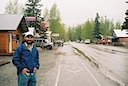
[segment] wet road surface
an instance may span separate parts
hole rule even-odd
[[[80,56],[74,53],[74,49],[69,45],[65,45],[64,47],[59,48],[58,52],[61,53],[58,56],[59,60],[58,67],[57,78],[56,76],[55,84],[52,86],[119,86],[118,84],[110,80],[101,74],[101,72],[96,69],[95,70],[95,66],[94,68],[90,63]]]
[[[128,86],[128,75],[127,77],[128,72],[127,74],[128,68],[128,49],[120,47],[109,46],[97,45],[93,45],[89,44],[91,45],[76,43],[71,43],[71,45],[79,49],[84,52],[84,53],[95,61],[98,63],[96,64],[99,64],[101,68],[100,69],[105,75],[106,76],[110,78],[115,81],[116,81],[122,85],[120,86],[125,86],[126,83],[126,86]]]

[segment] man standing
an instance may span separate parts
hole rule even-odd
[[[34,37],[33,33],[28,32],[26,33],[25,34],[24,39],[20,44],[15,50],[12,61],[13,63],[17,68],[18,80],[18,86],[36,86],[36,74],[37,68],[38,70],[40,65],[39,62],[39,55],[37,50],[33,43],[34,43]]]

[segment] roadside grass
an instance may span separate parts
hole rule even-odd
[[[97,68],[99,68],[99,65],[95,62],[97,61],[95,61],[91,58],[86,55],[84,55],[86,54],[77,48],[73,47],[76,51],[77,50],[78,53],[84,57],[90,62]]]

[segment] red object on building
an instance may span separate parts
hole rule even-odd
[[[30,16],[29,17],[25,17],[26,21],[36,21],[36,17]]]

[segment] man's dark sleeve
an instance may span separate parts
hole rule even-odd
[[[13,57],[12,62],[21,72],[24,67],[25,69],[25,65],[21,64],[20,59],[21,61],[21,51],[19,47],[17,49],[16,47]]]
[[[39,59],[39,54],[37,50],[37,59],[36,63],[36,67],[38,70],[40,66]]]

